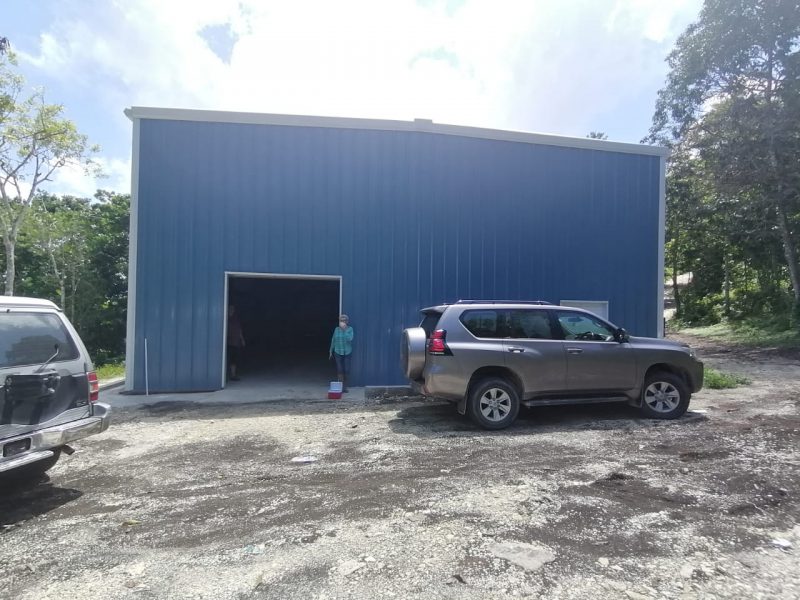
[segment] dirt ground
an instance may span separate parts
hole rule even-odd
[[[753,384],[733,390],[699,392],[685,418],[672,422],[643,421],[633,409],[616,405],[528,410],[511,430],[495,433],[479,431],[447,405],[420,402],[369,407],[333,403],[263,403],[233,406],[200,406],[178,402],[117,412],[111,428],[102,435],[74,444],[79,452],[60,461],[47,480],[25,487],[3,488],[0,499],[0,597],[20,599],[113,598],[549,598],[800,598],[800,451],[800,364],[796,356],[767,351],[744,351],[695,341],[706,363],[751,377]],[[296,457],[314,457],[313,462],[292,462]]]

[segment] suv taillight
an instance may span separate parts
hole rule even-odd
[[[432,355],[449,355],[450,353],[446,343],[446,330],[439,329],[432,333],[428,343],[428,352]]]
[[[99,381],[96,372],[92,371],[87,374],[88,381],[89,385],[89,402],[93,403],[99,401]]]

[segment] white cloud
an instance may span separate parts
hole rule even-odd
[[[553,0],[466,0],[461,4],[443,1],[422,3],[365,0],[269,2],[250,0],[218,0],[214,2],[147,0],[108,3],[96,0],[81,3],[77,13],[65,14],[41,35],[38,51],[22,58],[64,82],[96,88],[104,118],[129,135],[130,128],[120,113],[125,106],[141,105],[400,119],[429,118],[439,122],[581,135],[604,126],[601,116],[624,107],[633,98],[650,97],[651,105],[665,72],[663,60],[674,38],[697,13],[701,0],[576,0],[566,3]],[[214,54],[200,33],[206,26],[227,25],[237,41],[227,63]],[[61,178],[77,186],[77,175]]]
[[[46,182],[40,188],[50,192],[79,197],[91,198],[98,189],[107,189],[123,193],[130,193],[131,158],[123,159],[99,157],[96,160],[102,172],[103,177],[97,178],[87,175],[82,167],[75,165],[67,165],[56,172],[51,181]]]

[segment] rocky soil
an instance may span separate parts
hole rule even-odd
[[[514,428],[496,434],[477,430],[448,405],[416,402],[374,407],[304,401],[209,407],[180,401],[118,412],[108,433],[75,444],[77,454],[63,458],[44,481],[20,487],[0,481],[0,597],[17,599],[114,598],[550,598],[800,598],[800,363],[795,356],[768,351],[745,351],[693,340],[708,364],[748,376],[754,383],[732,390],[699,392],[685,418],[672,422],[644,421],[634,409],[615,405],[527,410]]]

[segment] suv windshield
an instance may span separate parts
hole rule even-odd
[[[62,322],[57,315],[44,313],[2,312],[0,316],[0,368],[41,364],[48,360],[54,353],[55,344],[59,345],[59,353],[53,362],[72,360],[78,358],[78,352]]]

